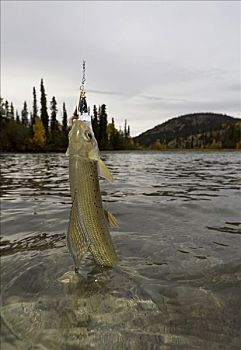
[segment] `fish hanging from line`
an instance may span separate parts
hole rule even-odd
[[[67,244],[75,264],[75,271],[77,272],[83,257],[87,251],[91,252],[94,259],[98,265],[112,267],[118,260],[111,238],[109,231],[109,226],[118,227],[118,223],[113,214],[103,209],[99,183],[99,175],[105,178],[109,181],[113,180],[111,173],[100,158],[98,145],[91,127],[91,120],[88,114],[81,115],[82,120],[74,119],[69,135],[69,145],[66,153],[69,157],[69,172],[70,188],[72,200],[72,206],[67,236]]]

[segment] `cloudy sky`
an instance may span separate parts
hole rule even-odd
[[[78,100],[78,93],[81,77],[81,62],[83,58],[87,61],[87,78],[86,85],[88,105],[106,103],[109,118],[115,117],[117,126],[123,126],[125,118],[129,122],[133,136],[166,120],[185,113],[203,111],[221,112],[241,118],[240,91],[240,2],[236,1],[183,1],[95,1],[9,1],[1,1],[1,95],[13,103],[20,112],[24,99],[32,109],[32,89],[35,85],[39,99],[40,78],[44,79],[48,102],[54,95],[57,99],[60,120],[63,100],[66,102],[68,114],[72,113]]]

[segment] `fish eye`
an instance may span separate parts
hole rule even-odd
[[[86,141],[90,141],[92,138],[92,133],[91,135],[90,131],[86,130],[84,133],[84,137]]]

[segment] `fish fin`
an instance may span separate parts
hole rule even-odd
[[[69,226],[67,236],[67,241],[68,247],[72,256],[74,260],[75,266],[77,268],[79,268],[82,259],[85,254],[88,250],[90,243],[87,237],[86,230],[81,218],[80,215],[79,207],[77,199],[75,195],[71,211],[70,218]]]
[[[69,156],[69,147],[68,147],[65,154],[67,156]]]
[[[110,226],[113,227],[119,227],[119,225],[118,221],[114,215],[110,212],[106,210],[104,210],[105,215]]]
[[[98,166],[99,174],[102,178],[103,177],[110,182],[114,181],[113,180],[113,179],[112,175],[110,171],[101,159],[98,159]]]
[[[69,284],[73,282],[75,282],[79,280],[76,273],[74,271],[71,271],[64,273],[64,275],[62,275],[62,276],[58,278],[58,281],[64,284]]]

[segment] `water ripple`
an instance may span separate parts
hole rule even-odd
[[[71,205],[68,176],[68,158],[61,154],[1,154],[1,253],[2,305],[1,310],[2,332],[2,347],[8,349],[45,349],[49,350],[80,349],[151,349],[240,349],[241,299],[240,293],[241,269],[240,245],[241,241],[240,195],[241,181],[240,174],[241,162],[240,153],[234,152],[107,152],[102,155],[115,177],[112,185],[100,179],[101,190],[104,204],[118,219],[121,231],[110,232],[120,260],[118,266],[113,269],[104,269],[96,266],[91,256],[87,256],[80,268],[80,274],[68,286],[60,283],[61,277],[73,272],[73,262],[68,252],[65,240]]]
[[[230,160],[225,162],[223,153],[219,154],[218,161],[215,154],[206,154],[202,159],[199,154],[177,153],[171,154],[167,152],[162,154],[158,153],[139,153],[128,155],[123,153],[115,154],[114,160],[112,154],[104,155],[111,166],[115,181],[108,191],[102,193],[107,196],[106,200],[110,200],[114,197],[124,199],[129,202],[133,201],[132,197],[144,196],[149,197],[155,196],[160,197],[166,196],[174,198],[181,198],[185,201],[199,199],[208,200],[212,197],[217,196],[225,196],[226,191],[240,191],[241,180],[238,174],[238,170],[241,164],[237,157],[231,153],[229,155]],[[51,154],[49,155],[33,155],[29,156],[23,155],[2,155],[1,190],[1,197],[14,200],[19,195],[24,197],[35,196],[44,196],[58,194],[67,197],[69,192],[68,173],[68,158],[62,155]],[[104,182],[102,181],[105,190],[107,188]],[[141,191],[144,187],[145,191]],[[234,160],[232,163],[232,156]]]

